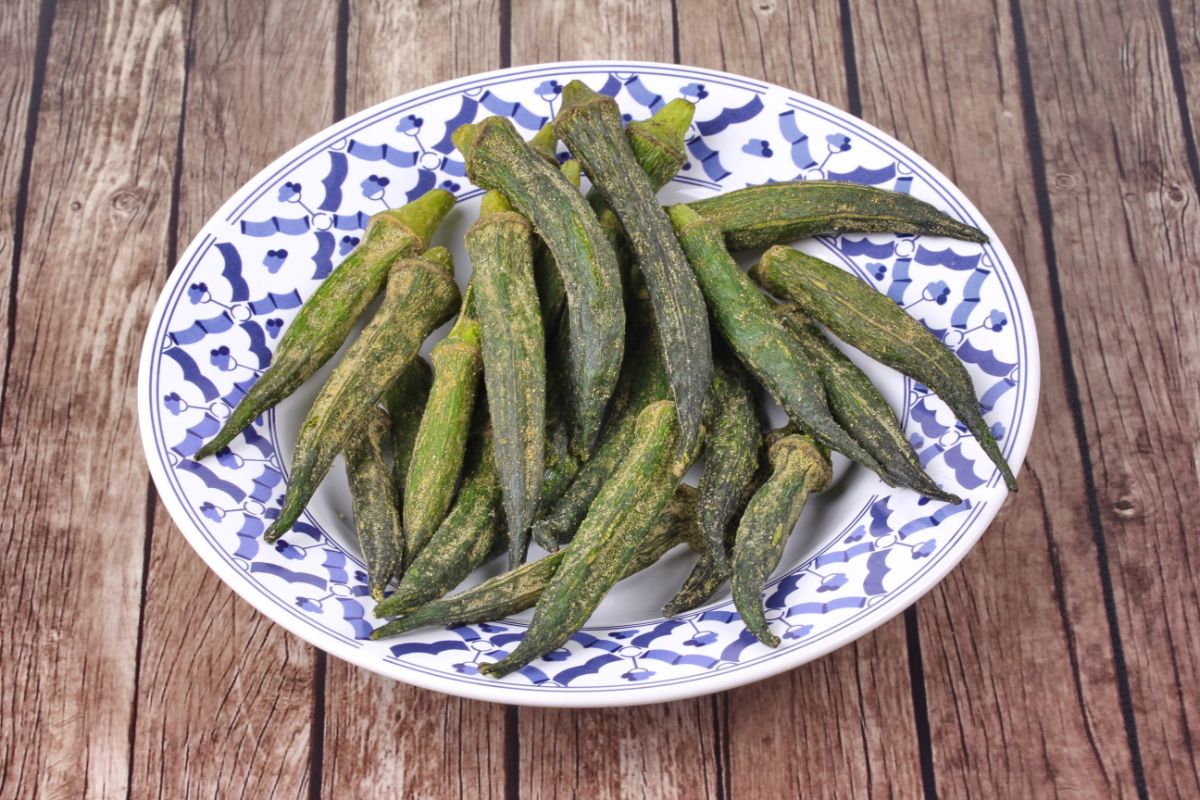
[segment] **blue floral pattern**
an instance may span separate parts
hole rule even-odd
[[[513,620],[417,632],[388,642],[368,642],[372,604],[357,555],[333,527],[345,522],[308,516],[273,547],[258,538],[281,504],[287,464],[270,412],[215,458],[197,462],[191,458],[269,364],[272,348],[300,305],[360,240],[369,216],[441,185],[466,203],[479,196],[449,138],[456,127],[494,113],[509,116],[527,137],[556,113],[564,83],[577,76],[618,101],[627,119],[643,119],[675,96],[697,103],[696,120],[688,137],[689,164],[667,191],[694,198],[767,180],[834,178],[909,192],[977,225],[983,222],[948,183],[909,151],[851,117],[791,92],[728,75],[679,66],[617,64],[530,67],[447,84],[364,112],[300,147],[258,177],[206,225],[175,271],[148,333],[140,391],[150,459],[160,491],[188,537],[237,589],[286,626],[325,647],[357,650],[355,660],[397,677],[468,695],[494,680],[479,675],[478,664],[509,653],[521,637],[525,624]],[[1004,497],[997,474],[968,433],[924,386],[888,376],[907,434],[934,478],[967,499],[953,508],[856,473],[855,507],[828,518],[765,592],[768,618],[785,643],[773,651],[750,638],[728,599],[676,619],[651,619],[613,628],[589,625],[562,648],[504,680],[512,689],[560,692],[662,688],[773,661],[780,669],[820,654],[848,630],[867,630],[916,598],[930,575],[940,574],[964,555]],[[974,378],[988,420],[1010,460],[1020,461],[1035,407],[1036,374],[1030,374],[1032,325],[1018,276],[1001,248],[925,237],[853,234],[806,242],[803,247],[859,275],[917,317],[963,360]]]

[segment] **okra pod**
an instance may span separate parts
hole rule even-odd
[[[734,603],[748,629],[762,642],[771,647],[777,647],[780,641],[768,628],[762,601],[762,592],[768,578],[779,562],[785,545],[804,508],[809,494],[824,489],[832,476],[827,454],[809,436],[789,433],[778,438],[768,447],[771,475],[751,499],[739,524],[734,543],[730,579]]]
[[[466,469],[462,486],[458,492],[453,507],[424,547],[409,564],[395,592],[376,606],[374,613],[376,617],[393,616],[407,612],[442,596],[460,583],[486,558],[502,526],[500,510],[500,486],[493,449],[493,438],[489,431],[476,437]]]
[[[707,550],[718,567],[727,569],[726,534],[730,521],[739,511],[748,486],[753,482],[758,465],[763,436],[761,416],[751,379],[732,355],[723,346],[715,349],[713,380],[704,409],[704,468],[699,483],[699,519]]]
[[[959,359],[920,322],[909,315],[892,300],[849,273],[790,247],[772,247],[750,273],[771,294],[797,304],[808,315],[828,328],[833,334],[872,357],[923,384],[940,396],[974,436],[1000,472],[1010,492],[1017,492],[1016,479],[1004,458],[981,412],[970,376]]]
[[[407,554],[409,564],[417,557],[443,520],[451,505],[464,461],[482,369],[480,324],[475,315],[475,280],[473,276],[464,294],[458,318],[448,335],[436,344],[430,354],[433,365],[433,381],[415,438],[403,496]]]
[[[389,415],[391,435],[391,446],[393,461],[393,480],[402,509],[405,484],[415,440],[432,382],[432,371],[427,361],[418,356],[401,374],[385,393],[383,404]]]
[[[415,256],[426,248],[433,233],[455,202],[453,194],[435,188],[401,208],[382,212],[371,217],[362,241],[331,273],[304,304],[284,333],[272,354],[271,363],[234,409],[214,438],[198,450],[193,458],[200,460],[223,449],[256,418],[291,394],[337,352],[362,313],[388,279],[390,269],[397,259]]]
[[[382,626],[371,634],[372,639],[382,639],[431,625],[452,626],[497,620],[530,608],[536,604],[564,558],[566,551],[560,551],[501,574],[455,595],[428,603]],[[694,488],[681,484],[662,513],[656,518],[622,576],[627,577],[655,563],[668,551],[693,537],[696,526],[696,496]]]
[[[796,305],[777,306],[776,311],[811,357],[825,385],[827,399],[833,415],[846,431],[880,462],[889,483],[912,489],[931,498],[957,505],[962,499],[943,490],[926,474],[889,405],[869,379],[849,358],[834,346]]]
[[[485,385],[509,536],[509,563],[512,567],[524,560],[528,542],[528,529],[538,503],[543,478],[546,389],[545,339],[533,271],[533,233],[529,220],[512,210],[500,192],[490,192],[485,197],[481,215],[466,233],[466,248],[473,265],[476,311],[480,319]]]
[[[558,331],[561,320],[565,317],[566,295],[560,274],[552,252],[544,244],[540,243],[536,250],[535,265],[535,278],[547,342],[553,341]],[[577,189],[580,185],[581,171],[578,160],[570,159],[561,165],[560,170]],[[565,331],[562,331],[564,342],[568,342]]]
[[[987,236],[976,228],[952,219],[931,205],[906,194],[849,182],[822,180],[802,180],[751,186],[690,203],[691,208],[717,225],[731,249],[739,250],[785,243],[821,235],[834,235],[847,232],[887,232],[944,236],[979,243],[987,242]]]
[[[354,525],[367,569],[369,592],[374,599],[381,600],[387,584],[403,570],[404,536],[400,518],[397,494],[383,451],[383,445],[388,433],[387,417],[382,411],[372,408],[360,433],[348,441],[345,454]]]
[[[655,198],[655,189],[639,164],[623,129],[619,110],[614,99],[595,92],[579,81],[571,81],[563,91],[563,105],[554,123],[556,134],[565,142],[616,214],[650,293],[680,425],[680,457],[693,452],[699,439],[702,408],[711,377],[712,361],[707,318],[703,296],[665,213]]]
[[[384,300],[375,316],[340,361],[316,397],[301,426],[292,459],[291,474],[280,513],[264,533],[265,541],[274,542],[297,520],[338,453],[395,378],[416,358],[420,346],[429,333],[450,318],[460,299],[448,250],[436,247],[420,257],[398,260],[390,271]]]
[[[516,210],[527,218],[553,254],[566,292],[571,359],[570,379],[574,427],[572,437],[576,451],[584,458],[590,452],[602,422],[604,410],[617,381],[623,352],[624,316],[620,278],[616,258],[588,204],[562,172],[535,154],[504,118],[494,117],[459,128],[453,135],[454,142],[466,158],[468,178],[483,188],[503,192]]]
[[[482,667],[483,672],[500,677],[557,648],[584,624],[611,587],[623,575],[656,518],[669,501],[682,475],[676,471],[679,435],[674,404],[668,400],[650,405],[639,415],[633,446],[597,497],[537,604],[529,627],[517,648],[503,660]]]
[[[819,377],[796,338],[775,315],[768,300],[732,259],[716,226],[686,206],[677,205],[670,208],[670,216],[702,289],[719,331],[742,363],[782,406],[795,423],[814,436],[818,441],[877,472],[881,469],[876,461],[841,428],[830,413]]]

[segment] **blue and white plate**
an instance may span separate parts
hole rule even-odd
[[[967,500],[955,507],[887,486],[873,474],[837,458],[834,487],[811,501],[764,596],[772,628],[784,643],[771,650],[748,636],[726,592],[693,613],[667,621],[659,610],[685,578],[694,558],[681,547],[652,568],[618,585],[586,626],[565,647],[501,680],[482,676],[477,667],[512,650],[525,628],[526,615],[490,624],[422,630],[387,642],[366,640],[374,622],[340,464],[317,493],[300,523],[274,546],[259,537],[281,502],[299,422],[330,367],[238,438],[228,453],[198,463],[190,458],[268,365],[276,342],[302,303],[359,240],[369,216],[443,186],[460,200],[435,240],[454,251],[461,284],[470,271],[461,236],[477,212],[479,192],[468,180],[449,134],[460,125],[493,114],[508,116],[528,136],[556,114],[562,86],[576,77],[617,100],[627,119],[642,119],[680,95],[697,104],[688,139],[690,162],[661,195],[665,202],[692,199],[771,180],[823,178],[854,181],[912,194],[992,234],[979,212],[945,177],[902,144],[846,113],[784,88],[720,72],[651,62],[572,62],[503,70],[444,83],[385,102],[320,132],[276,161],[236,193],[199,232],[167,282],[146,334],[138,386],[142,438],[159,493],[183,534],[214,571],[245,599],[285,628],[338,657],[399,680],[464,697],[528,705],[600,706],[666,701],[731,688],[795,667],[847,643],[888,620],[925,593],[966,554],[1007,496],[997,471],[944,405],[924,388],[851,352],[893,404],[930,475]],[[803,248],[860,276],[925,322],[967,364],[993,432],[1014,469],[1022,463],[1032,432],[1038,396],[1039,362],[1031,311],[1015,267],[998,241],[982,246],[933,237],[852,234],[803,242]],[[493,562],[468,579],[472,583],[501,569]]]

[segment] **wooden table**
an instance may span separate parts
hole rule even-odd
[[[0,411],[4,624],[0,626],[0,797],[647,797],[654,798],[893,797],[1200,797],[1200,579],[1200,482],[1200,168],[1195,131],[1200,101],[1200,5],[1183,0],[932,0],[879,3],[689,0],[492,1],[294,0],[267,5],[229,0],[6,0],[0,16],[0,245],[5,281],[0,316],[4,353]],[[583,712],[521,709],[464,701],[383,680],[318,652],[262,617],[215,578],[177,534],[150,484],[138,436],[134,392],[137,357],[151,308],[181,248],[229,194],[292,144],[353,111],[428,83],[512,64],[594,57],[680,61],[773,81],[850,110],[915,148],[952,178],[983,210],[1018,263],[1040,327],[1042,366],[1041,416],[1020,485],[981,543],[944,582],[901,617],[823,660],[741,690],[667,705]]]

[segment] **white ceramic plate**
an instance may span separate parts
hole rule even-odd
[[[766,677],[819,657],[882,624],[924,594],[967,553],[1007,496],[997,472],[940,401],[904,377],[853,354],[891,401],[931,476],[968,500],[956,508],[884,485],[874,474],[836,458],[837,482],[810,503],[764,596],[772,626],[784,643],[772,651],[747,635],[725,591],[696,612],[667,621],[658,611],[684,579],[694,558],[680,547],[651,569],[617,586],[586,627],[562,649],[499,681],[479,674],[478,665],[510,651],[522,634],[527,615],[497,623],[425,630],[380,643],[364,639],[373,623],[340,463],[314,497],[303,520],[274,547],[258,537],[281,500],[297,428],[328,367],[234,442],[230,452],[198,463],[190,459],[269,361],[272,347],[303,301],[358,240],[368,216],[442,185],[460,200],[434,241],[453,249],[461,284],[470,270],[460,240],[479,203],[448,136],[457,126],[493,113],[508,116],[529,136],[559,108],[561,86],[575,77],[616,98],[629,119],[645,118],[666,101],[681,95],[697,103],[688,145],[691,161],[662,194],[664,201],[693,199],[768,180],[823,178],[850,180],[910,193],[991,234],[979,212],[947,179],[908,148],[846,113],[786,89],[729,74],[675,65],[629,62],[573,62],[509,69],[443,83],[376,106],[315,135],[273,163],[236,193],[200,231],[169,278],[147,330],[139,377],[141,432],[151,470],[164,502],[188,541],[223,580],[264,614],[328,653],[399,680],[452,694],[505,703],[563,706],[604,706],[665,701],[719,691]],[[804,242],[801,247],[868,280],[935,330],[967,365],[994,432],[1014,470],[1023,460],[1034,424],[1040,374],[1036,338],[1027,297],[1009,257],[997,240],[983,246],[931,237],[848,235]],[[468,579],[472,583],[501,569],[493,562]]]

